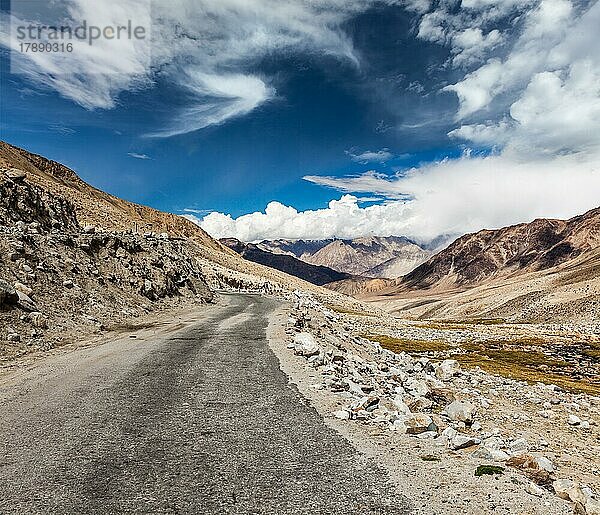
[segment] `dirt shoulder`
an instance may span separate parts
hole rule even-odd
[[[425,433],[413,436],[401,431],[390,430],[390,424],[377,409],[364,420],[341,420],[335,416],[348,410],[354,398],[348,391],[333,392],[327,375],[331,370],[296,354],[290,346],[299,330],[293,327],[299,311],[289,304],[272,316],[268,332],[270,345],[280,361],[282,370],[325,419],[326,423],[348,439],[355,447],[385,468],[403,493],[414,503],[417,513],[452,513],[479,514],[484,513],[565,514],[574,512],[572,503],[557,497],[550,486],[538,487],[521,472],[476,451],[484,445],[455,450],[448,448],[444,439]],[[433,411],[428,414],[442,427],[455,425],[464,434],[480,440],[492,433],[509,445],[522,438],[527,441],[527,452],[537,457],[547,457],[555,468],[551,478],[574,479],[598,492],[599,481],[597,405],[586,405],[581,396],[579,404],[557,392],[542,388],[522,388],[519,392],[511,380],[502,387],[503,379],[478,371],[457,375],[447,385],[462,399],[477,406],[477,428],[444,423]],[[347,360],[362,352],[347,332],[333,333],[327,329],[336,325],[317,311],[308,309],[308,321],[303,329],[325,347],[333,341]],[[594,425],[588,430],[568,425],[568,413],[577,413],[582,419],[587,417]],[[478,465],[501,466],[503,474],[474,476]],[[558,398],[560,406],[552,404],[553,418],[546,418],[538,413],[548,401]],[[363,352],[362,361],[368,364],[369,354]],[[377,395],[376,389],[368,395]]]

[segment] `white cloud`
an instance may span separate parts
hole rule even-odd
[[[131,152],[132,153],[128,153],[128,154],[130,157],[142,160],[149,160],[152,158],[148,156],[149,155],[139,153]]]
[[[357,154],[353,150],[346,151],[346,154],[349,155],[352,160],[363,164],[371,162],[377,162],[382,163],[388,161],[395,156],[386,148],[376,151],[372,151],[368,150]]]
[[[187,92],[186,107],[175,113],[173,123],[151,135],[166,137],[221,123],[231,118],[246,114],[273,97],[276,93],[266,77],[259,77],[252,71],[254,64],[267,55],[290,52],[305,52],[329,55],[357,64],[358,60],[351,43],[341,27],[351,16],[367,10],[382,0],[179,0],[164,2],[152,2],[152,10],[148,0],[106,0],[99,2],[84,0],[65,0],[49,6],[65,12],[65,18],[75,23],[84,20],[98,26],[123,24],[128,19],[151,30],[151,37],[138,43],[97,40],[92,47],[81,43],[73,53],[12,53],[20,69],[34,84],[51,88],[87,109],[109,109],[115,107],[122,92],[152,87],[157,80],[165,80],[180,87]],[[3,47],[16,49],[19,42],[8,33],[9,19],[3,15],[0,42]],[[423,7],[423,0],[417,0],[414,5]],[[397,0],[383,0],[395,5]]]
[[[330,202],[328,208],[301,212],[277,202],[271,202],[264,212],[255,212],[235,219],[223,213],[211,213],[201,221],[196,219],[205,230],[216,237],[236,237],[245,241],[281,238],[305,238],[314,239],[336,237],[351,238],[370,234],[383,235],[403,235],[422,241],[430,240],[441,234],[461,234],[487,228],[497,228],[542,217],[567,218],[598,206],[600,195],[600,159],[596,157],[562,156],[553,159],[523,162],[500,155],[484,157],[468,157],[429,164],[390,179],[370,173],[358,177],[344,178],[309,176],[306,180],[346,192],[375,192],[394,199],[409,195],[412,200],[390,200],[382,204],[360,207],[356,197],[348,194]]]

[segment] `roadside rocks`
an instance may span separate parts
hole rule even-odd
[[[444,409],[443,414],[448,417],[451,421],[462,422],[468,425],[472,424],[474,417],[476,409],[474,405],[467,401],[455,401],[450,404]]]
[[[0,280],[0,307],[5,306],[13,306],[17,304],[19,300],[19,297],[15,288],[5,281]]]
[[[532,423],[531,410],[515,411],[501,415],[507,424],[503,425],[492,412],[502,409],[502,397],[507,393],[523,402],[552,411],[559,424],[558,409],[569,409],[581,415],[584,398],[568,404],[568,397],[555,386],[540,384],[530,385],[507,378],[488,376],[479,369],[464,371],[456,360],[447,359],[437,363],[428,357],[415,357],[405,353],[394,353],[369,340],[348,334],[349,330],[337,322],[337,315],[304,294],[296,292],[297,304],[288,321],[287,331],[292,340],[288,346],[296,355],[304,357],[308,365],[320,371],[323,377],[318,389],[331,391],[339,398],[343,407],[332,413],[334,418],[377,427],[373,435],[385,429],[409,436],[415,446],[420,447],[422,439],[431,439],[431,445],[445,449],[455,458],[477,461],[479,465],[489,463],[490,467],[507,466],[528,479],[520,482],[529,495],[543,498],[548,496],[556,471],[554,460],[559,464],[565,462],[551,450],[555,446],[542,438],[528,441],[529,433],[519,431],[519,425]],[[579,490],[557,483],[554,489],[575,505],[581,514],[596,513],[597,502],[590,490],[580,485]],[[572,429],[594,431],[593,422],[572,414],[567,420]],[[489,421],[495,419],[496,426],[489,428]],[[547,456],[540,455],[542,448]]]
[[[448,359],[443,361],[436,367],[435,372],[437,378],[443,381],[447,381],[449,380],[460,372],[460,365],[457,360]]]

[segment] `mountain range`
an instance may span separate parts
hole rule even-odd
[[[291,255],[307,263],[319,266],[324,266],[342,273],[365,277],[383,277],[394,278],[406,274],[425,261],[431,256],[432,251],[404,237],[391,236],[386,237],[369,236],[353,239],[299,240],[295,241],[285,240],[263,241],[257,244],[260,249],[273,253]]]
[[[340,272],[324,266],[314,265],[301,260],[290,254],[284,253],[271,252],[266,250],[260,245],[249,243],[244,243],[234,238],[224,238],[219,241],[224,245],[231,249],[245,259],[253,262],[262,264],[300,278],[317,285],[322,285],[333,282],[348,279],[352,277],[350,274]]]
[[[403,277],[395,280],[363,280],[349,279],[330,284],[329,288],[373,302],[404,317],[415,318],[504,318],[522,322],[595,321],[600,317],[600,207],[568,220],[540,219],[495,230],[485,230],[463,236]]]

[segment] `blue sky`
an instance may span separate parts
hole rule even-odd
[[[166,14],[157,3],[147,10],[153,33],[147,47],[115,49],[99,41],[100,55],[58,57],[50,55],[31,63],[29,56],[16,55],[7,24],[25,16],[13,0],[13,19],[4,11],[1,62],[2,81],[0,130],[2,139],[71,166],[88,182],[120,197],[171,212],[193,214],[199,222],[211,211],[205,227],[216,236],[232,235],[250,239],[285,236],[296,237],[358,236],[367,233],[403,233],[420,239],[520,221],[537,216],[567,216],[592,206],[597,186],[596,160],[599,59],[585,50],[581,43],[597,43],[598,36],[587,30],[599,19],[597,4],[572,4],[566,0],[486,2],[482,0],[430,4],[426,1],[323,1],[319,9],[304,1],[174,1]],[[91,6],[81,0],[67,1],[69,17],[107,22],[111,6]],[[485,199],[482,214],[463,210],[471,194]],[[147,1],[124,0],[119,4],[138,16]],[[570,112],[587,113],[571,131],[564,126]],[[512,203],[493,194],[505,189],[511,198],[510,184],[520,184]],[[539,105],[534,103],[536,89],[556,94]],[[536,62],[526,70],[516,64],[524,55]],[[565,159],[574,172],[565,191]],[[25,63],[20,73],[11,73],[11,60]],[[567,56],[548,58],[555,48],[563,48]],[[342,212],[328,204],[343,197]],[[556,176],[539,176],[540,170],[556,170]],[[267,204],[275,202],[272,216],[264,213]],[[562,107],[552,104],[565,97],[570,104]],[[556,32],[557,21],[572,29]],[[572,199],[556,205],[567,191]],[[112,73],[98,72],[109,62]],[[563,137],[557,142],[557,124]],[[59,63],[62,74],[52,72]]]

